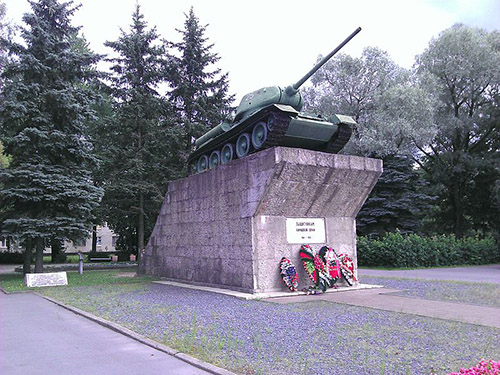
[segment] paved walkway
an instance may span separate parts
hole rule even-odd
[[[16,273],[15,272],[15,268],[20,267],[22,267],[22,265],[16,265],[4,264],[0,264],[0,274]]]
[[[456,321],[500,328],[500,308],[496,308],[450,302],[434,301],[393,295],[389,294],[397,291],[393,289],[383,288],[381,289],[355,290],[338,293],[329,293],[312,296],[304,296],[277,298],[269,300],[270,302],[283,303],[303,302],[318,299],[336,303],[341,303],[398,312]],[[359,281],[363,282],[363,276],[372,276],[414,278],[421,279],[500,283],[500,264],[494,265],[448,268],[441,268],[410,270],[396,270],[392,271],[386,270],[358,269]]]
[[[487,307],[448,302],[435,301],[391,295],[388,293],[396,292],[397,290],[385,288],[379,289],[372,289],[348,291],[335,293],[330,293],[308,296],[304,295],[300,296],[275,298],[267,300],[270,302],[279,303],[286,303],[309,302],[315,300],[320,300],[385,310],[430,317],[488,326],[493,327],[500,328],[500,308]]]
[[[417,269],[415,270],[385,270],[359,269],[358,272],[361,280],[363,276],[372,276],[395,277],[409,278],[426,279],[442,280],[461,281],[480,282],[496,283],[500,284],[500,264],[494,264],[496,265],[474,266],[465,267],[445,268]]]
[[[191,365],[184,361],[102,326],[31,293],[23,293],[6,295],[0,292],[0,374],[19,375],[33,375],[60,374],[85,375],[89,374],[152,375],[159,374],[200,375],[209,373]]]

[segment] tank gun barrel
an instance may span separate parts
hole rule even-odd
[[[318,70],[330,59],[341,49],[355,36],[361,31],[361,27],[359,27],[353,32],[340,44],[317,64],[305,75],[298,81],[294,84],[288,87],[290,89],[296,93],[300,87]]]

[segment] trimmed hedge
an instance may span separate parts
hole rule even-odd
[[[19,252],[0,252],[0,264],[23,264],[24,260],[24,254]]]
[[[428,237],[422,237],[414,234],[404,235],[398,233],[389,233],[379,240],[372,240],[362,236],[358,238],[357,248],[358,266],[407,268],[462,265],[469,265],[488,264],[500,262],[500,252],[498,246],[493,238],[482,239],[470,237],[459,239],[452,235],[448,235]]]

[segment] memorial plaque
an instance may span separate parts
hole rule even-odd
[[[25,275],[25,282],[27,287],[42,287],[49,286],[68,285],[67,278],[67,272],[56,272],[54,273],[31,273]]]
[[[286,218],[286,230],[287,242],[291,244],[318,243],[326,243],[325,218]]]

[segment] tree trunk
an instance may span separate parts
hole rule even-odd
[[[31,273],[31,267],[32,247],[32,242],[31,240],[27,240],[25,244],[24,260],[23,267],[23,274]]]
[[[144,197],[142,192],[140,192],[139,195],[139,207],[138,238],[138,259],[140,256],[141,252],[144,247]]]
[[[55,238],[52,238],[50,243],[51,247],[51,263],[55,263],[60,259],[58,259],[61,252],[61,241]]]
[[[142,172],[140,172],[139,179],[139,206],[138,229],[137,233],[138,235],[138,244],[137,253],[139,258],[141,251],[144,247],[144,194],[142,190],[143,186],[143,182],[144,178],[143,177]],[[139,157],[141,168],[143,163],[142,152],[142,130],[139,122],[136,116],[136,123],[138,126],[138,159]]]
[[[98,226],[94,225],[92,231],[92,243],[91,252],[95,253],[96,251],[97,253],[97,227]]]
[[[462,176],[459,172],[455,178],[453,183],[452,190],[452,197],[453,219],[453,229],[455,236],[459,239],[463,237],[465,229],[464,204],[463,200],[464,198],[464,189]]]
[[[39,238],[36,242],[36,252],[35,269],[35,273],[43,273],[43,258],[44,244],[44,240]]]

